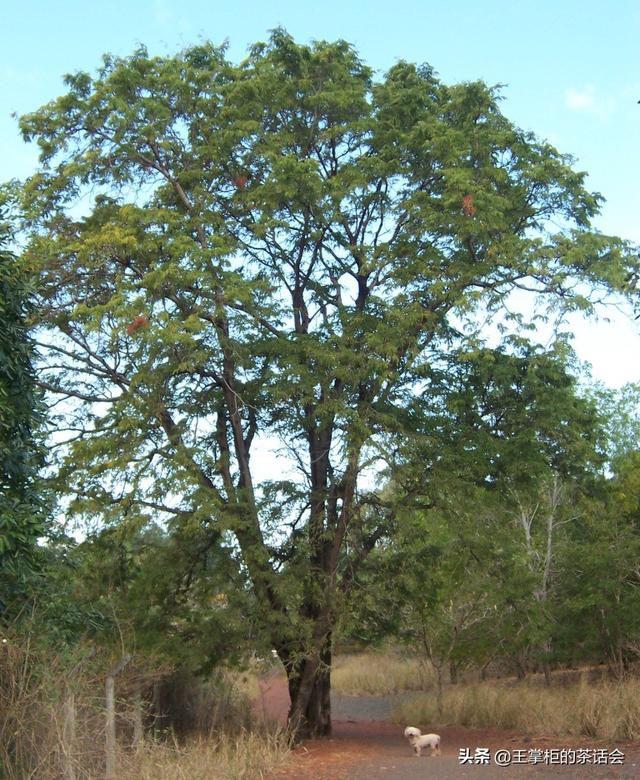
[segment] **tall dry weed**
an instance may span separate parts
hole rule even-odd
[[[261,780],[285,763],[290,749],[289,738],[284,730],[270,733],[245,732],[234,736],[222,735],[215,739],[194,739],[181,744],[173,742],[147,744],[137,753],[121,753],[119,761],[121,780],[203,780]]]
[[[435,674],[431,666],[416,658],[387,651],[376,653],[357,653],[336,657],[332,671],[332,689],[343,695],[388,695],[408,691],[426,690],[435,682]]]
[[[518,731],[531,735],[580,736],[606,740],[640,740],[640,681],[633,679],[611,682],[603,681],[592,683],[585,679],[574,685],[558,687],[547,687],[525,682],[514,685],[503,685],[492,683],[452,686],[445,690],[442,714],[438,713],[435,693],[417,694],[396,707],[393,714],[394,721],[400,724],[453,724],[473,728],[493,728]]]

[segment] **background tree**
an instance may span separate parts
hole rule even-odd
[[[640,383],[630,383],[616,389],[608,388],[601,385],[589,386],[585,389],[591,396],[598,407],[605,427],[606,437],[605,449],[609,468],[615,472],[619,464],[628,456],[640,450]]]
[[[561,572],[565,568],[567,548],[586,509],[586,497],[591,497],[592,483],[600,479],[602,427],[594,403],[578,393],[578,382],[568,370],[575,360],[562,341],[548,351],[519,339],[508,339],[495,350],[480,345],[449,354],[447,364],[432,372],[428,393],[414,400],[414,406],[423,407],[413,437],[387,437],[395,467],[390,495],[398,494],[402,506],[393,535],[385,538],[353,583],[352,620],[344,628],[357,633],[361,624],[370,638],[380,638],[376,625],[388,636],[400,637],[413,649],[422,646],[438,674],[440,699],[445,668],[450,666],[450,680],[456,680],[458,665],[484,666],[490,659],[513,663],[521,677],[533,666],[542,666],[548,674],[556,633]]]
[[[264,639],[260,630],[250,592],[235,555],[210,536],[203,538],[199,531],[187,526],[169,531],[150,525],[136,533],[120,524],[94,533],[70,551],[68,576],[76,603],[87,605],[104,617],[103,624],[93,631],[94,640],[108,647],[123,645],[151,658],[161,659],[184,673],[209,673],[215,666],[225,662],[241,661],[253,652],[264,650]]]
[[[36,478],[38,468],[41,464],[41,452],[38,446],[37,431],[42,422],[40,405],[33,372],[33,345],[27,331],[26,323],[32,293],[27,278],[9,249],[12,238],[11,225],[4,220],[6,196],[0,195],[0,616],[7,618],[19,611],[35,566],[36,541],[45,531],[42,501]]]
[[[569,530],[569,543],[563,561],[563,569],[559,584],[561,604],[557,645],[564,648],[566,657],[575,657],[576,651],[598,663],[606,663],[615,676],[623,677],[637,658],[640,647],[640,567],[640,536],[638,532],[640,484],[638,467],[640,459],[637,452],[629,452],[623,457],[615,447],[612,451],[616,471],[613,475],[603,476],[582,503],[581,523]],[[634,435],[633,427],[625,432],[625,439]]]
[[[427,68],[400,62],[379,82],[346,42],[298,45],[280,29],[236,67],[225,59],[224,51],[206,44],[166,58],[150,57],[142,48],[126,59],[106,57],[96,78],[82,72],[67,77],[68,93],[20,120],[24,137],[41,145],[41,170],[24,185],[24,211],[34,229],[25,262],[38,271],[41,281],[43,385],[61,399],[59,485],[77,496],[74,512],[102,510],[115,523],[123,500],[151,518],[169,518],[236,541],[268,639],[286,666],[291,697],[290,724],[305,735],[330,732],[329,694],[332,635],[341,598],[392,519],[363,481],[388,433],[411,435],[414,422],[406,410],[428,371],[464,338],[451,323],[497,308],[514,288],[553,297],[565,307],[590,307],[584,294],[624,289],[639,261],[621,242],[588,230],[600,199],[586,191],[569,158],[512,125],[499,111],[497,92],[478,82],[447,87]],[[257,474],[257,444],[277,440],[298,471],[288,480],[280,466],[270,481]]]

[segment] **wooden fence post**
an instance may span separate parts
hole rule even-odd
[[[76,718],[75,703],[75,697],[73,692],[67,691],[64,703],[63,712],[63,729],[62,736],[64,756],[64,780],[76,780],[73,755],[74,751]]]
[[[137,683],[135,688],[134,701],[133,728],[133,745],[137,752],[142,748],[144,741],[143,707],[142,693],[140,683]]]
[[[107,674],[105,686],[106,706],[106,730],[105,734],[106,742],[106,780],[117,780],[116,769],[116,749],[115,698],[115,677],[121,672],[131,659],[131,655],[125,655],[111,669]]]

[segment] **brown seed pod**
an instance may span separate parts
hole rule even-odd
[[[235,186],[236,184],[237,189],[241,191],[245,189],[248,180],[246,176],[242,175],[238,175],[234,180]]]
[[[141,328],[149,326],[149,318],[145,315],[137,315],[134,319],[127,327],[126,331],[129,336],[133,335],[137,331]]]
[[[462,202],[462,209],[465,215],[472,217],[476,214],[477,209],[474,205],[474,199],[472,195],[468,194],[463,197]]]

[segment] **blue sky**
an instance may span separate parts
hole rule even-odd
[[[242,59],[250,43],[267,38],[269,29],[282,25],[299,41],[344,38],[355,45],[364,61],[382,73],[398,59],[430,63],[446,83],[481,78],[491,84],[504,84],[504,113],[521,127],[534,131],[577,159],[576,168],[589,171],[588,188],[602,193],[607,201],[595,226],[640,244],[640,104],[640,4],[635,0],[581,0],[540,0],[536,2],[416,0],[393,3],[325,0],[319,3],[275,2],[200,0],[109,0],[91,4],[74,0],[34,0],[24,3],[4,1],[2,11],[2,46],[0,50],[0,155],[3,179],[26,176],[35,168],[36,150],[20,141],[12,114],[30,111],[63,92],[62,73],[96,69],[104,52],[125,55],[142,42],[155,54],[168,54],[205,38],[219,44],[227,38],[231,59]],[[578,353],[593,364],[595,376],[611,384],[640,380],[640,324],[617,316],[612,324],[573,322]]]

